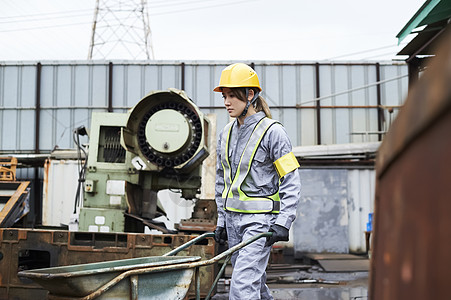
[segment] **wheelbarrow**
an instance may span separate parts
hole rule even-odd
[[[48,298],[57,300],[74,299],[82,300],[95,299],[162,299],[166,300],[183,299],[187,293],[194,276],[195,279],[196,299],[200,299],[200,267],[213,264],[225,258],[224,262],[205,299],[209,300],[215,286],[225,270],[226,266],[234,252],[263,237],[270,237],[272,232],[258,234],[240,243],[218,255],[210,259],[201,261],[201,256],[173,256],[181,251],[205,238],[214,237],[214,233],[206,233],[195,238],[162,256],[145,257],[66,266],[30,270],[18,272],[18,276],[31,279],[49,291]]]

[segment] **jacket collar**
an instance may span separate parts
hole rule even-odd
[[[241,125],[241,128],[246,128],[246,127],[254,125],[256,123],[266,116],[264,112],[262,111],[261,111],[245,118],[244,121],[243,125]],[[235,122],[235,126],[239,127],[238,126],[238,121],[236,118]]]

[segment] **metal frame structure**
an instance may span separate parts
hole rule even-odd
[[[106,59],[119,54],[114,52],[120,47],[126,54],[119,58],[144,59],[154,59],[154,55],[149,22],[148,8],[146,0],[119,0],[113,1],[97,0],[94,15],[91,38],[88,55],[88,59],[100,58],[101,59]]]

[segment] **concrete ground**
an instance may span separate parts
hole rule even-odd
[[[267,283],[275,300],[286,300],[290,299],[307,300],[364,300],[368,299],[368,271],[335,271],[331,272],[325,270],[314,260],[311,264],[303,265],[290,264],[276,265],[270,265],[267,271]],[[230,283],[230,279],[231,269],[227,269],[225,277],[218,282],[217,293],[211,298],[215,300],[224,300],[228,299],[228,291]]]

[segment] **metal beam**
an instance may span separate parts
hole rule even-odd
[[[317,144],[320,145],[321,143],[321,109],[320,100],[316,101],[316,118],[317,140]],[[316,93],[315,95],[318,100],[320,97],[320,76],[319,63],[315,63],[315,73],[316,83],[315,81]]]

